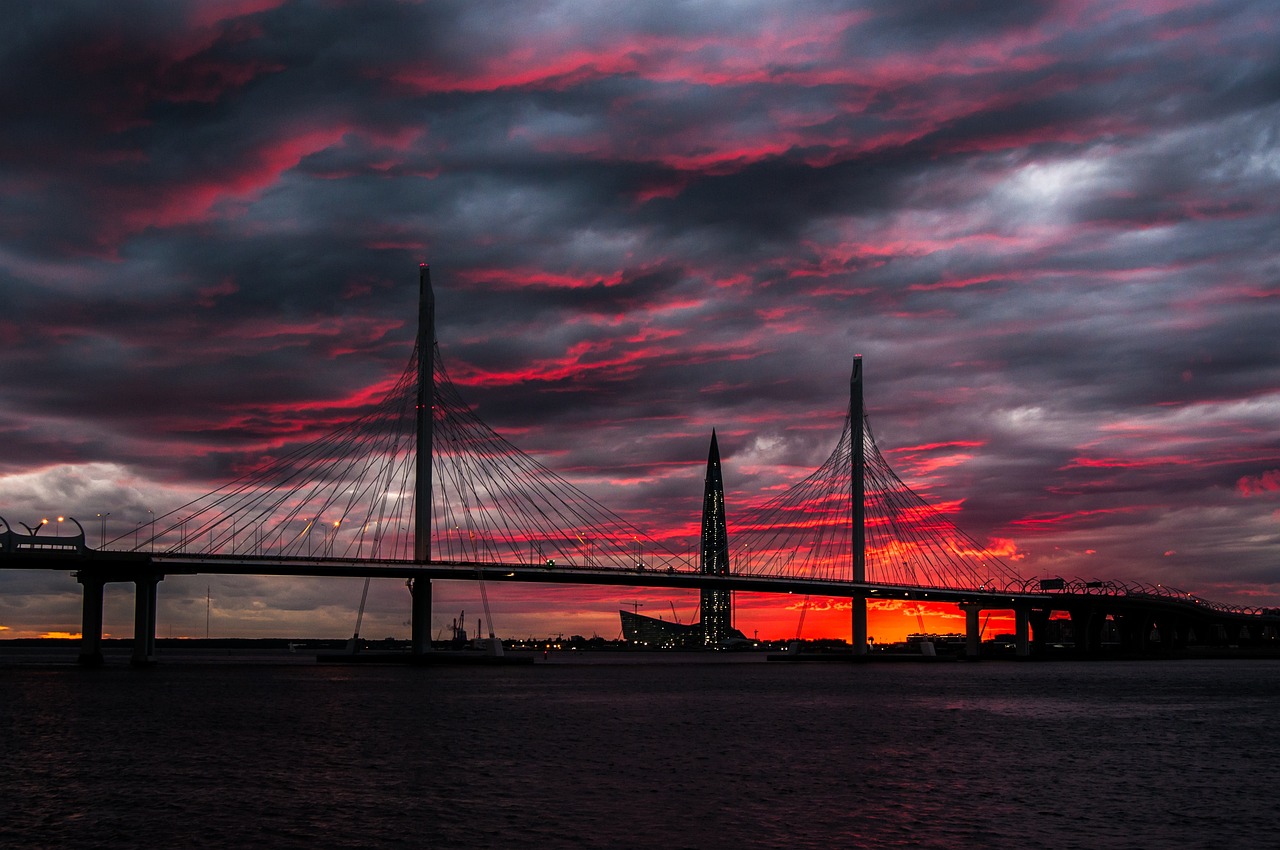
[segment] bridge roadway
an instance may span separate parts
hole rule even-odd
[[[1018,656],[1032,655],[1031,629],[1040,637],[1053,611],[1069,612],[1083,654],[1096,654],[1101,648],[1103,627],[1108,616],[1117,624],[1126,648],[1145,652],[1152,629],[1162,634],[1165,647],[1184,646],[1197,628],[1201,630],[1197,642],[1255,642],[1267,636],[1273,646],[1280,631],[1280,610],[1253,615],[1214,609],[1178,597],[992,589],[949,589],[791,577],[710,574],[669,569],[585,567],[567,564],[436,561],[421,563],[398,560],[345,559],[103,551],[80,546],[0,551],[0,570],[70,570],[84,589],[82,664],[100,664],[103,590],[106,583],[129,582],[136,586],[133,663],[143,665],[154,661],[157,585],[165,576],[209,574],[316,577],[394,578],[412,581],[414,648],[420,652],[429,649],[431,580],[521,582],[673,588],[695,590],[707,588],[773,594],[797,594],[866,600],[878,599],[957,604],[965,613],[969,655],[978,655],[980,611],[1013,610]]]

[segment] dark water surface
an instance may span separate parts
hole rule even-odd
[[[554,663],[503,669],[168,663],[149,670],[0,666],[0,847],[441,847],[739,847],[1248,848],[1280,846],[1277,771],[1280,767],[1280,661],[1171,661],[1092,663],[968,663],[814,666],[755,663],[693,664]]]

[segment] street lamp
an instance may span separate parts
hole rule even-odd
[[[96,514],[100,521],[100,532],[101,536],[100,549],[105,549],[105,539],[106,519],[110,516],[110,512],[104,513],[100,513]]]
[[[333,546],[338,530],[340,524],[340,520],[335,520],[330,527],[324,528],[324,540],[322,550],[324,556],[332,557]]]

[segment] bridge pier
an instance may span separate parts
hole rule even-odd
[[[857,595],[852,598],[851,613],[851,641],[854,656],[864,656],[868,654],[867,600],[865,596]]]
[[[135,577],[135,616],[133,646],[131,661],[132,666],[149,666],[155,663],[155,636],[158,583],[164,576],[153,574],[140,574]]]
[[[960,608],[965,612],[966,628],[966,640],[965,653],[966,657],[975,659],[981,656],[981,628],[979,620],[981,609],[976,603],[961,603]]]
[[[1084,656],[1092,656],[1098,654],[1101,650],[1103,628],[1105,624],[1105,615],[1095,607],[1071,607],[1068,612],[1071,618],[1073,638],[1077,654]]]
[[[430,580],[423,578],[412,579],[409,587],[412,599],[411,608],[411,650],[413,655],[420,656],[431,650],[431,623],[432,589]]]
[[[103,664],[103,656],[101,646],[105,581],[99,577],[86,575],[84,571],[76,572],[77,581],[83,586],[81,642],[81,649],[77,660],[79,665],[85,667],[97,667]]]
[[[1029,608],[1020,606],[1014,609],[1015,617],[1015,655],[1020,658],[1030,657],[1031,653],[1030,638],[1030,616],[1031,612]]]
[[[1030,654],[1043,655],[1048,626],[1053,611],[1049,608],[1033,608],[1027,613],[1031,632],[1030,639]]]
[[[1160,622],[1163,646],[1168,650],[1179,652],[1186,649],[1189,643],[1189,634],[1191,630],[1189,621],[1184,617],[1171,614],[1165,616]]]
[[[1148,612],[1141,610],[1137,610],[1123,613],[1116,618],[1122,646],[1125,652],[1143,654],[1147,652],[1152,623]]]

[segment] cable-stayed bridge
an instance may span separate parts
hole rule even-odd
[[[1098,649],[1103,622],[1110,616],[1132,647],[1141,650],[1154,627],[1165,640],[1235,642],[1275,636],[1280,611],[1228,608],[1161,586],[1025,577],[959,529],[900,480],[879,450],[863,412],[861,359],[854,360],[848,416],[833,452],[811,475],[763,504],[726,512],[732,548],[726,562],[710,565],[706,545],[696,560],[690,557],[683,531],[639,528],[499,435],[477,417],[448,376],[434,337],[434,302],[427,266],[421,268],[418,342],[404,371],[378,402],[334,432],[300,446],[94,550],[83,534],[61,535],[38,523],[16,529],[0,518],[0,569],[72,569],[83,587],[82,662],[99,663],[104,584],[130,581],[136,586],[134,661],[148,664],[154,656],[157,586],[164,576],[195,573],[403,578],[410,585],[414,653],[429,652],[432,579],[575,583],[804,594],[852,599],[853,652],[866,652],[866,600],[875,598],[958,603],[965,610],[970,649],[976,655],[981,610],[1014,610],[1020,655],[1031,653],[1031,633],[1042,629],[1052,611],[1069,611],[1083,650]]]

